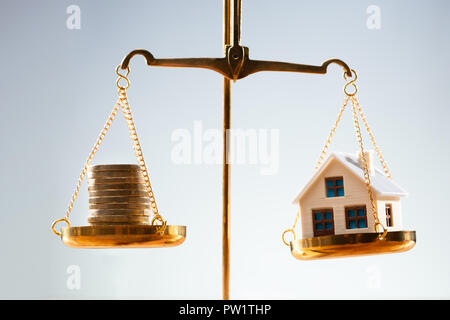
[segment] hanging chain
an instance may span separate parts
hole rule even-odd
[[[288,229],[285,230],[282,234],[282,240],[285,245],[289,246],[289,242],[286,241],[285,236],[288,233],[292,233],[293,237],[292,241],[294,241],[296,240],[296,236],[295,229],[297,222],[300,216],[300,209],[298,209],[296,217],[293,225],[292,228]]]
[[[331,130],[314,168],[314,173],[318,170],[324,161],[333,137],[340,121],[349,101],[352,103],[353,115],[353,119],[358,143],[360,148],[365,184],[368,192],[375,224],[374,225],[375,230],[379,235],[380,240],[386,238],[387,230],[379,221],[375,198],[371,184],[366,158],[365,157],[359,123],[356,112],[357,110],[360,115],[368,132],[382,166],[383,166],[386,177],[391,178],[391,174],[389,169],[374,138],[373,134],[356,97],[356,94],[358,90],[355,82],[358,78],[356,73],[352,68],[352,72],[355,78],[348,79],[345,71],[343,77],[347,82],[344,87],[344,92],[346,96],[341,107],[336,120]],[[296,214],[295,220],[292,228],[285,230],[282,235],[283,242],[288,246],[290,245],[285,239],[286,233],[293,233],[293,240],[297,239],[296,238],[295,228],[300,218],[301,210],[299,209]],[[352,90],[348,88],[354,88]]]
[[[347,93],[346,96],[339,111],[338,115],[322,150],[314,168],[313,172],[316,172],[319,167],[320,167],[326,156],[333,137],[344,112],[351,98]],[[293,226],[289,229],[287,229],[283,232],[282,237],[283,242],[289,247],[289,243],[285,239],[286,233],[293,233],[293,241],[296,237],[295,229],[300,218],[301,212],[298,208]]]
[[[360,128],[357,112],[357,108],[355,103],[352,98],[352,103],[353,119],[356,135],[357,141],[359,145],[360,149],[360,157],[363,169],[364,180],[369,197],[372,209],[372,213],[374,220],[374,224],[375,232],[379,232],[379,240],[384,239],[387,233],[387,229],[380,223],[378,216],[378,212],[376,203],[375,198],[371,184],[369,171],[368,169],[367,160],[365,156],[362,138]]]
[[[126,90],[129,86],[129,80],[127,77],[130,71],[128,67],[126,75],[120,75],[119,70],[120,64],[116,69],[116,74],[119,76],[116,82],[118,89],[119,97],[98,137],[94,146],[90,152],[80,175],[70,202],[65,214],[64,218],[56,220],[52,223],[51,228],[56,235],[61,236],[61,232],[57,231],[54,227],[60,222],[65,222],[69,228],[70,226],[69,217],[80,189],[83,180],[92,161],[94,156],[116,117],[119,108],[121,108],[129,129],[130,136],[132,140],[135,154],[144,177],[147,191],[151,202],[151,206],[154,217],[152,221],[153,226],[157,221],[161,223],[158,227],[158,232],[160,233],[164,232],[166,225],[166,221],[159,215],[153,191],[151,186],[148,172],[143,158],[142,151],[137,135],[136,130],[126,94]],[[120,85],[120,80],[124,80],[126,84],[124,86]]]
[[[127,98],[126,89],[120,86],[119,91],[119,97],[122,109],[123,114],[128,126],[130,137],[132,141],[136,158],[143,174],[147,191],[150,199],[152,212],[153,212],[154,216],[152,220],[152,226],[158,221],[164,230],[166,223],[160,215],[157,207],[156,202],[150,181],[148,170],[144,160],[143,155],[142,149],[138,138],[137,133],[131,111]]]
[[[362,110],[362,108],[356,96],[352,96],[352,100],[356,105],[356,107],[364,124],[369,135],[373,145],[375,149],[379,160],[384,170],[385,174],[387,178],[392,179],[391,173],[381,152],[376,142],[373,134],[364,114]]]
[[[120,107],[120,99],[118,99],[111,112],[95,143],[94,146],[90,152],[83,168],[80,175],[73,194],[65,215],[64,218],[54,221],[51,227],[52,230],[56,235],[61,236],[61,233],[55,229],[56,224],[60,222],[65,222],[67,225],[67,227],[70,227],[69,217],[72,210],[80,189],[81,184],[87,172],[89,166],[95,154],[98,150],[100,145],[114,120]]]
[[[353,84],[357,77],[355,72],[355,79],[348,82],[344,88],[346,95],[338,114],[337,118],[332,128],[324,146],[317,161],[315,166],[313,172],[316,172],[321,165],[325,158],[327,154],[331,141],[334,136],[336,130],[348,103],[351,98],[357,91],[356,85]],[[284,238],[284,234],[288,232],[292,232],[295,240],[296,236],[295,231],[296,226],[300,217],[301,213],[300,208],[297,212],[295,220],[293,225],[291,229],[286,230],[283,234],[283,242],[288,245]],[[354,93],[347,93],[347,88],[351,83],[354,87]],[[347,80],[345,72],[343,78]]]
[[[334,135],[343,113],[351,97],[347,95],[346,96],[343,103],[341,107],[337,118],[332,128],[324,146],[322,150],[314,168],[314,173],[319,168],[324,160],[327,153],[332,139]]]
[[[314,173],[320,167],[328,151],[329,146],[337,128],[340,121],[343,113],[350,99],[350,95],[346,95],[346,96],[341,107],[336,120],[332,128],[324,146],[316,163],[314,170]],[[283,232],[282,239],[285,244],[289,245],[285,239],[285,234],[289,232],[293,234],[294,241],[296,238],[295,229],[300,217],[301,213],[300,208],[297,212],[292,228],[288,229]]]

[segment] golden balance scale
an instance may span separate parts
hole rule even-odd
[[[223,246],[223,262],[222,293],[223,299],[229,299],[230,255],[230,165],[226,162],[231,148],[226,141],[227,132],[230,128],[230,82],[260,71],[277,71],[320,74],[326,74],[328,65],[335,63],[344,68],[344,77],[347,81],[344,91],[347,97],[320,157],[319,162],[323,160],[343,110],[350,100],[353,104],[354,120],[357,101],[355,95],[357,90],[355,85],[356,73],[344,62],[338,59],[327,60],[321,66],[317,66],[271,61],[250,60],[248,48],[240,45],[241,18],[241,0],[224,0],[224,58],[181,58],[157,59],[150,52],[140,49],[130,52],[116,69],[117,76],[118,100],[87,159],[64,218],[53,221],[52,231],[59,236],[66,245],[77,248],[158,247],[166,247],[177,246],[184,242],[186,235],[186,226],[168,225],[159,213],[149,176],[127,98],[129,66],[131,58],[137,55],[144,56],[149,66],[206,68],[215,71],[223,75]],[[322,236],[296,240],[294,231],[299,217],[298,213],[293,227],[283,232],[283,242],[290,246],[292,255],[300,260],[398,252],[409,250],[415,245],[415,231],[400,231],[390,232],[378,221],[370,179],[367,175],[365,182],[371,203],[375,221],[375,230],[371,233],[360,233],[345,235]],[[120,109],[127,123],[138,164],[91,165],[94,156]],[[89,211],[88,226],[70,226],[69,217],[83,180],[87,174],[88,179],[89,201]],[[361,151],[364,154],[358,123],[355,119],[355,126]],[[288,242],[285,238],[287,233],[292,233],[295,238]],[[60,222],[67,224],[58,231],[55,226]],[[364,159],[363,171],[367,172],[367,164]],[[233,19],[233,28],[231,33],[231,19]]]

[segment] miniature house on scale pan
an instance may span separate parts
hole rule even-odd
[[[374,232],[374,218],[370,211],[371,206],[364,180],[364,176],[359,154],[354,155],[345,153],[335,152],[330,155],[295,199],[294,204],[300,205],[302,232],[304,238],[308,238],[327,235]],[[389,231],[395,231],[402,230],[401,197],[406,196],[407,192],[390,179],[386,177],[382,171],[374,167],[373,152],[368,150],[365,154],[380,221]]]

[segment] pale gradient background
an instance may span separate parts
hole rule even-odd
[[[221,167],[217,165],[176,165],[171,162],[171,133],[178,128],[192,129],[194,120],[202,120],[205,128],[219,128],[222,120],[222,77],[208,70],[147,68],[142,57],[133,60],[129,96],[161,212],[172,224],[188,225],[188,238],[182,246],[168,249],[106,250],[77,250],[66,247],[50,231],[50,221],[63,216],[83,163],[116,98],[114,69],[127,52],[135,48],[146,48],[158,57],[222,56],[222,2],[209,0],[175,1],[2,1],[0,7],[1,73],[0,242],[0,298],[43,298],[74,299],[83,298],[216,299],[221,297]],[[256,165],[237,165],[232,168],[232,186],[231,297],[236,299],[371,298],[450,298],[449,173],[449,61],[450,1],[364,1],[269,1],[243,0],[242,45],[248,46],[252,58],[319,64],[329,58],[340,57],[359,72],[360,99],[396,181],[411,193],[403,203],[405,228],[417,230],[418,243],[414,250],[404,254],[312,262],[296,261],[280,240],[281,232],[293,222],[296,209],[290,201],[310,176],[316,159],[334,120],[343,97],[342,69],[333,65],[326,76],[261,72],[232,84],[232,124],[234,128],[280,129],[280,168],[277,175],[263,176]],[[95,163],[133,162],[134,158],[123,119],[118,118],[96,158]],[[352,152],[357,149],[348,112],[331,149]],[[71,217],[73,225],[87,224],[87,188],[85,182]],[[71,291],[66,288],[66,267],[79,264],[81,271],[81,289]],[[66,8],[73,3],[81,7],[81,30],[68,30]],[[381,30],[368,30],[366,9],[371,3],[381,7]],[[379,289],[369,285],[375,274],[381,275]]]

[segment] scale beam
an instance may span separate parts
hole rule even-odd
[[[334,63],[340,65],[345,71],[348,76],[352,77],[351,69],[346,63],[338,59],[331,59],[324,62],[319,66],[283,62],[273,61],[253,60],[249,59],[248,48],[238,45],[228,46],[226,48],[226,53],[225,57],[219,58],[167,58],[157,59],[149,51],[142,49],[133,50],[124,58],[121,64],[121,69],[128,69],[132,58],[137,55],[142,55],[146,60],[147,65],[151,66],[170,67],[176,67],[199,68],[207,69],[215,71],[227,78],[234,81],[248,76],[248,75],[263,71],[274,71],[321,74],[327,74],[327,66]]]

